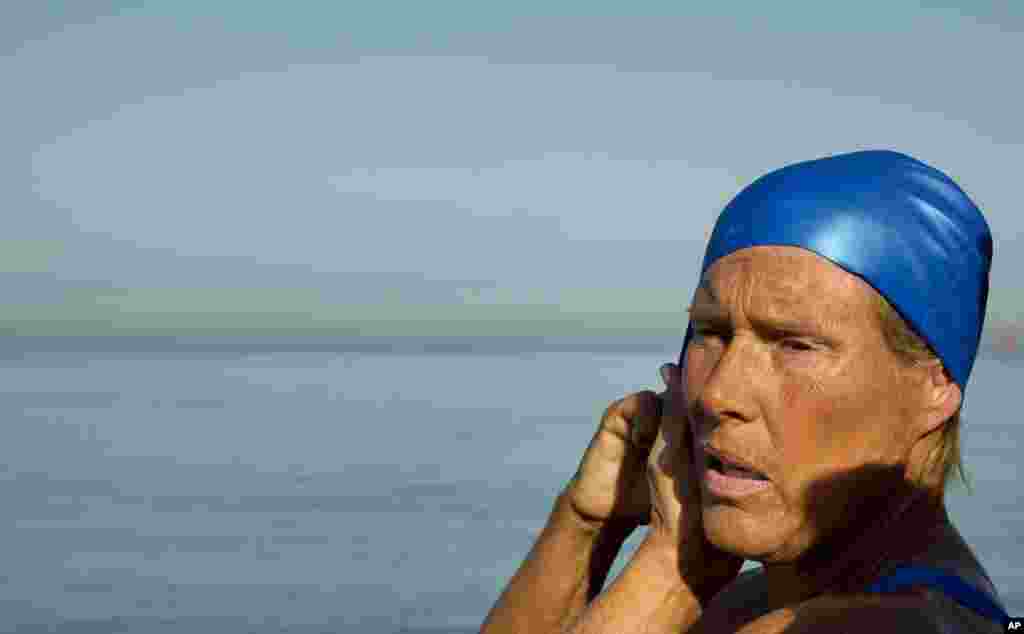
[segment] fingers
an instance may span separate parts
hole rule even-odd
[[[666,403],[669,392],[679,379],[678,367],[671,363],[665,363],[659,369],[660,378],[666,384],[666,390],[659,393],[649,390],[634,393],[612,403],[604,414],[603,427],[631,443],[644,449],[650,449],[657,439],[661,420],[667,408]]]
[[[653,470],[671,478],[675,473],[675,461],[678,457],[677,453],[670,444],[666,436],[666,430],[662,429],[658,435],[649,455],[648,460],[648,470]]]
[[[615,402],[610,406],[606,415],[606,421],[612,429],[619,428],[629,442],[642,446],[651,446],[656,435],[661,413],[661,397],[649,389],[629,395]]]

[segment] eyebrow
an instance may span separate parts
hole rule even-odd
[[[695,301],[686,309],[692,320],[696,320],[714,322],[724,322],[729,320],[728,312],[722,309],[707,277],[701,279],[697,290],[702,290],[711,298],[711,302],[703,301],[699,302]]]
[[[706,277],[702,277],[698,285],[698,289],[704,290],[711,298],[713,302],[718,303],[718,299],[711,285],[710,280]]]
[[[729,321],[727,313],[716,308],[703,304],[696,304],[685,309],[687,312],[691,321],[708,322],[712,322],[716,323]]]
[[[825,326],[817,321],[807,320],[796,318],[752,316],[749,320],[755,328],[762,331],[774,333],[809,334],[824,337],[830,332]],[[686,309],[690,316],[691,321],[708,323],[721,326],[728,325],[731,321],[729,312],[721,307],[715,302],[696,302]]]

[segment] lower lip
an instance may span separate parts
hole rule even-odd
[[[768,488],[772,483],[769,481],[730,476],[706,467],[703,480],[706,488],[712,494],[720,497],[735,498],[748,496]]]

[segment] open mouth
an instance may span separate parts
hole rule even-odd
[[[712,454],[707,453],[708,464],[708,468],[726,476],[767,482],[768,478],[758,472],[746,469],[725,461]]]

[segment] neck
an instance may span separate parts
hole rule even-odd
[[[876,507],[869,512],[870,504],[847,516],[852,518],[817,542],[794,562],[765,563],[764,568],[769,604],[776,607],[793,605],[823,594],[843,594],[856,592],[875,580],[886,563],[908,560],[923,551],[951,524],[942,498],[920,493],[889,500],[883,509]]]

